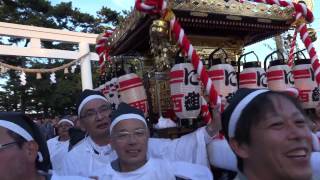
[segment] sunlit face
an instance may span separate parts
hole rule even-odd
[[[275,112],[266,112],[261,121],[256,125],[252,127],[251,130],[250,145],[244,145],[240,146],[242,153],[236,153],[243,158],[245,166],[255,172],[259,177],[269,179],[278,180],[276,179],[297,180],[306,180],[311,179],[312,173],[310,165],[310,156],[312,147],[310,129],[308,128],[307,121],[303,114],[288,100],[280,96],[278,97],[273,96],[272,101],[275,107]]]
[[[147,151],[147,146],[149,134],[146,126],[142,121],[131,119],[127,119],[129,120],[124,120],[115,125],[112,131],[111,137],[111,144],[114,150],[116,151],[121,164],[122,163],[131,168],[134,169],[138,168],[144,165],[147,159],[146,157]]]
[[[99,137],[108,135],[110,124],[110,118],[111,110],[110,105],[106,103],[106,101],[99,99],[93,99],[84,105],[83,109],[81,110],[80,117],[80,122],[83,127],[88,133],[91,137]]]
[[[19,148],[17,144],[11,144],[0,149],[0,179],[3,180],[14,180],[25,179],[24,175],[29,171],[28,168],[29,163],[28,159],[24,150]],[[9,143],[15,142],[13,138],[8,135],[7,131],[8,130],[1,127],[0,128],[0,143],[1,145]]]

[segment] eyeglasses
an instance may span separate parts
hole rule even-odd
[[[0,145],[0,150],[2,150],[15,144],[17,144],[17,142],[9,142],[11,143],[1,144]]]
[[[85,118],[89,120],[93,120],[97,118],[98,114],[98,113],[102,116],[104,117],[108,115],[111,110],[111,106],[105,105],[102,106],[97,109],[90,109],[85,112],[81,117],[81,118]]]
[[[116,138],[116,140],[122,141],[126,141],[130,139],[131,137],[131,136],[137,139],[141,139],[145,137],[146,137],[147,132],[146,129],[138,129],[133,132],[123,131],[124,132],[119,132],[112,136]]]

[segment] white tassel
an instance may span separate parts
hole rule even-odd
[[[69,73],[68,68],[65,68],[64,70],[64,74],[68,74]]]
[[[36,75],[36,79],[42,79],[42,77],[41,73],[37,73]]]
[[[75,65],[74,64],[71,68],[71,72],[74,73],[75,73],[75,70],[77,66]]]
[[[25,86],[27,82],[26,81],[26,76],[25,72],[22,71],[20,75],[20,82],[21,80],[20,84],[23,86]]]
[[[55,73],[51,73],[50,76],[50,80],[53,85],[54,83],[55,85],[56,81]]]

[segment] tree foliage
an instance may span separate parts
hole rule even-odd
[[[73,74],[64,74],[64,72],[56,72],[57,84],[51,84],[49,78],[49,74],[42,74],[42,79],[36,79],[36,74],[27,74],[27,85],[23,86],[20,85],[19,72],[11,70],[5,73],[0,74],[0,78],[7,79],[6,83],[0,85],[0,111],[20,111],[30,113],[38,113],[46,116],[63,115],[72,113],[75,109],[75,105],[81,90],[80,70],[79,69]],[[96,16],[81,12],[79,9],[72,6],[72,2],[63,2],[53,6],[48,0],[0,0],[0,21],[5,22],[59,29],[66,29],[72,31],[76,31],[92,33],[102,33],[104,29],[117,25],[123,18],[122,14],[103,6],[100,11],[98,11]],[[10,57],[1,56],[0,60],[12,65],[31,68],[50,68],[60,66],[65,63],[69,62],[69,60],[48,59],[40,58]],[[78,47],[72,44],[47,42],[41,42],[45,48],[54,48],[61,49],[76,50]],[[29,42],[29,39],[14,38],[4,39],[3,36],[0,40],[0,44],[7,44],[18,43],[27,46]],[[93,77],[97,78],[96,68],[96,63],[93,63]]]

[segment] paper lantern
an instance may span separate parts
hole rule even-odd
[[[148,109],[146,92],[141,78],[137,75],[133,73],[131,73],[119,77],[118,81],[119,83],[119,90],[118,90],[120,97],[121,101],[126,103],[143,111],[146,117]]]
[[[266,76],[265,70],[261,68],[261,64],[256,54],[252,51],[251,52],[241,55],[238,61],[238,72],[240,72],[239,79],[239,88],[245,88],[258,89],[265,88],[267,87]],[[241,73],[240,70],[240,61],[242,57],[245,57],[250,54],[254,54],[256,56],[257,60],[258,61],[246,62],[246,59],[244,59],[243,67],[243,71]]]
[[[172,99],[175,114],[181,119],[190,119],[197,118],[200,112],[200,90],[201,90],[199,81],[199,77],[194,69],[193,65],[189,63],[181,63],[173,66],[170,73],[170,83],[171,101]]]
[[[291,69],[285,62],[285,61],[284,57],[282,53],[278,51],[274,51],[265,58],[264,65],[266,69],[266,64],[267,60],[271,57],[271,61],[270,62],[269,67],[267,70],[267,80],[268,88],[275,91],[284,91],[286,90],[294,87],[294,82],[293,75],[291,71]],[[276,53],[282,57],[273,61],[272,55],[274,54]]]
[[[227,56],[226,52],[222,49],[217,49],[210,54],[209,59],[209,64],[210,68],[208,72],[208,74],[212,81],[214,85],[215,89],[219,95],[227,99],[231,99],[234,94],[237,90],[238,89],[237,76],[236,72],[233,66],[232,65],[227,63]],[[214,60],[213,56],[217,51],[221,50],[224,52],[225,56],[224,60],[220,58],[215,58]]]
[[[314,72],[310,63],[311,60],[306,58],[302,52],[303,51],[299,51],[295,54],[299,54],[299,53],[303,54],[304,58],[305,59],[300,59],[297,55],[297,59],[294,62],[293,72],[294,78],[294,82],[295,86],[299,91],[299,98],[302,103],[303,107],[306,109],[315,108],[316,106],[319,102],[319,88],[317,84],[315,79]]]

